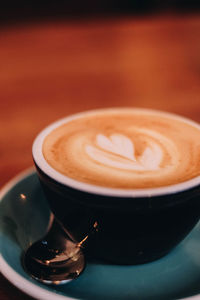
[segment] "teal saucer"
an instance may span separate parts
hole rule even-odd
[[[43,236],[47,230],[51,215],[41,189],[36,173],[31,169],[21,174],[15,178],[4,187],[0,194],[0,269],[3,275],[16,286],[24,292],[37,299],[54,300],[80,299],[89,300],[109,299],[110,300],[143,299],[153,300],[190,298],[187,299],[200,299],[200,256],[200,223],[198,223],[191,233],[173,251],[163,258],[153,262],[142,265],[132,266],[124,266],[104,264],[99,261],[89,262],[81,276],[75,280],[60,286],[47,286],[39,283],[30,278],[24,271],[21,265],[21,254],[30,244]]]

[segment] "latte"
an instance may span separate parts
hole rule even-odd
[[[74,180],[96,186],[112,188],[127,189],[139,189],[163,187],[181,183],[194,178],[200,175],[200,127],[187,120],[173,115],[151,110],[135,109],[122,109],[111,109],[99,110],[83,114],[68,120],[57,127],[54,127],[47,135],[44,140],[42,148],[43,155],[47,163],[58,172]]]

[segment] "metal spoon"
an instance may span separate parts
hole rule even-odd
[[[43,283],[48,284],[57,284],[65,283],[79,276],[84,269],[85,265],[85,259],[83,253],[81,249],[83,242],[88,238],[86,237],[81,243],[76,243],[71,240],[69,236],[59,223],[58,223],[55,218],[50,229],[46,236],[40,240],[32,244],[24,253],[22,257],[22,263],[25,270],[32,277],[37,280]]]

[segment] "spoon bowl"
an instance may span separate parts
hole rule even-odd
[[[51,227],[46,236],[40,240],[34,243],[23,253],[22,258],[22,264],[26,272],[33,278],[43,283],[48,284],[54,284],[56,285],[65,283],[79,276],[85,267],[85,259],[81,247],[81,243],[77,243],[73,241],[59,223],[54,219]]]

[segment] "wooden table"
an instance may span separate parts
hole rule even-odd
[[[37,22],[0,27],[0,154],[1,158],[0,171],[0,182],[1,186],[20,171],[32,165],[31,146],[35,135],[47,124],[57,119],[75,112],[102,107],[125,106],[134,106],[160,109],[181,114],[200,122],[200,15],[169,15],[162,15],[131,17],[117,17],[50,22]],[[12,286],[4,277],[0,275],[0,300],[22,300],[30,298]]]

